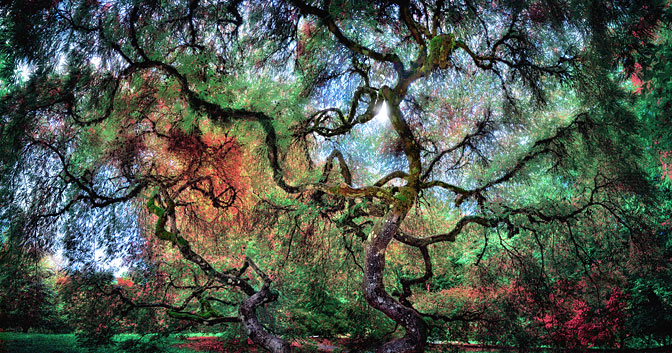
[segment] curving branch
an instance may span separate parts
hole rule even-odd
[[[421,188],[426,189],[435,187],[439,187],[450,191],[456,194],[458,194],[458,198],[455,203],[458,207],[463,199],[471,195],[471,191],[455,185],[449,184],[449,183],[437,180],[434,180],[429,182],[421,184]]]
[[[180,252],[186,259],[195,264],[208,276],[217,280],[223,284],[240,288],[246,294],[251,295],[256,292],[252,286],[244,280],[239,277],[224,273],[217,270],[206,260],[200,255],[193,251],[189,242],[175,231],[168,231],[166,227],[169,217],[174,219],[175,211],[175,202],[163,192],[166,205],[164,209],[157,204],[157,199],[159,198],[159,194],[155,192],[149,199],[146,205],[149,211],[153,214],[158,217],[154,233],[157,238],[168,242],[177,247]]]
[[[333,16],[327,11],[308,4],[300,0],[292,0],[292,3],[304,14],[313,15],[320,19],[327,27],[330,32],[334,35],[338,42],[345,46],[352,51],[378,61],[387,62],[392,63],[395,69],[398,73],[402,73],[404,70],[404,65],[400,58],[395,53],[389,53],[383,54],[361,45],[345,36],[334,20]]]
[[[344,183],[338,186],[333,186],[320,183],[315,183],[306,185],[300,188],[300,190],[318,190],[330,195],[351,198],[351,199],[365,197],[380,199],[388,204],[394,204],[397,200],[396,196],[394,196],[386,189],[382,187],[372,186],[357,188],[352,187]]]
[[[408,0],[398,0],[394,1],[399,5],[399,16],[404,23],[411,34],[416,43],[422,48],[421,51],[423,51],[426,47],[426,43],[423,37],[430,38],[435,36],[424,26],[416,21],[415,20],[411,12],[412,8],[412,3]]]
[[[146,204],[150,212],[158,217],[155,230],[155,234],[159,239],[167,241],[177,247],[184,258],[198,266],[207,276],[216,280],[224,285],[232,286],[239,289],[249,296],[239,307],[240,320],[244,325],[251,340],[257,344],[274,353],[290,353],[290,347],[287,342],[267,331],[259,321],[256,314],[256,308],[264,304],[277,300],[278,295],[270,290],[270,278],[260,270],[258,266],[247,256],[245,262],[259,274],[264,283],[261,289],[257,291],[247,282],[238,276],[218,271],[200,255],[192,250],[190,243],[175,230],[171,232],[165,228],[169,217],[174,220],[175,202],[163,191],[163,200],[166,205],[165,209],[157,204],[159,193],[154,193]],[[197,292],[196,296],[208,315],[217,316],[212,311],[208,301]],[[193,314],[185,314],[175,313],[175,315],[190,319],[194,319]]]
[[[418,248],[420,250],[423,260],[425,266],[424,270],[424,274],[420,277],[414,278],[401,278],[402,292],[399,296],[399,302],[408,307],[413,307],[412,303],[407,299],[412,295],[411,286],[423,284],[433,277],[433,273],[431,259],[427,246],[423,246]],[[399,236],[395,236],[395,239],[399,240]]]
[[[468,147],[472,147],[472,141],[476,138],[487,134],[487,127],[491,118],[491,113],[489,110],[484,116],[483,120],[476,123],[476,130],[466,134],[460,142],[440,152],[431,160],[421,176],[421,180],[425,181],[428,179],[435,167],[442,159],[445,156],[458,150],[463,150]]]
[[[146,180],[140,180],[136,185],[123,188],[124,189],[131,189],[122,196],[110,196],[101,194],[95,190],[91,180],[92,175],[84,175],[80,177],[75,175],[70,171],[68,159],[55,145],[43,140],[35,140],[34,142],[39,145],[45,147],[57,156],[62,166],[62,178],[64,182],[74,184],[82,193],[76,195],[62,209],[41,216],[46,217],[58,216],[68,211],[76,203],[81,201],[88,202],[92,207],[101,208],[114,204],[128,201],[136,197],[147,187],[148,183]],[[117,189],[114,193],[123,189]]]
[[[352,186],[352,176],[349,168],[342,154],[338,149],[334,149],[330,155],[327,158],[320,181],[320,183],[324,183],[328,180],[329,174],[333,166],[333,161],[335,158],[338,160],[341,174],[345,183],[349,186]]]
[[[404,179],[409,176],[406,172],[400,171],[395,171],[385,176],[379,180],[375,183],[374,182],[374,186],[381,187],[382,187],[389,182],[395,179]]]
[[[383,103],[382,97],[379,97],[377,89],[368,86],[368,81],[365,86],[360,86],[354,93],[347,116],[340,108],[329,108],[323,109],[313,114],[306,122],[306,126],[298,129],[297,134],[302,136],[314,133],[324,137],[331,137],[344,135],[350,132],[354,126],[365,123],[372,120],[378,110],[379,110]],[[369,100],[368,104],[364,113],[357,115],[360,102],[364,96],[368,96]],[[334,127],[323,126],[333,122],[329,120],[334,113],[338,119],[338,125]]]
[[[213,298],[202,298],[202,294],[208,287],[197,287],[184,299],[180,305],[172,305],[162,302],[149,303],[147,302],[137,302],[128,297],[120,287],[116,286],[106,295],[115,295],[121,299],[130,309],[137,308],[159,308],[166,309],[168,316],[180,320],[184,320],[211,326],[223,323],[235,323],[241,321],[239,317],[221,315],[214,310],[209,302]],[[201,304],[201,311],[197,312],[187,311],[186,308],[194,299]]]
[[[465,216],[458,220],[452,229],[448,232],[426,237],[416,237],[400,231],[394,238],[407,245],[419,248],[426,247],[433,244],[441,242],[454,242],[458,236],[467,225],[472,224],[478,224],[485,227],[495,227],[503,220],[496,218],[488,218],[480,216]]]
[[[563,138],[567,137],[570,133],[579,129],[585,123],[582,119],[586,117],[586,113],[580,113],[566,126],[557,130],[552,136],[536,141],[530,149],[530,151],[519,158],[517,162],[500,176],[477,187],[472,189],[466,189],[443,181],[435,180],[421,184],[422,188],[440,187],[450,191],[458,195],[455,201],[455,205],[459,206],[468,198],[475,195],[481,205],[485,200],[483,192],[494,186],[501,184],[509,180],[519,173],[526,165],[540,156],[549,153],[554,153],[552,146],[557,143]],[[429,164],[432,166],[444,155],[440,154]],[[427,171],[424,175],[430,175]]]
[[[550,137],[536,141],[533,145],[529,153],[520,158],[516,164],[501,176],[481,186],[470,191],[473,195],[479,193],[495,185],[500,184],[511,179],[514,175],[525,167],[528,163],[538,156],[547,153],[552,152],[551,146],[555,143],[568,135],[573,131],[580,128],[583,123],[581,119],[586,117],[586,113],[579,113],[568,126],[559,129]]]

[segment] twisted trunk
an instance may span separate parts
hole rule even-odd
[[[370,241],[367,245],[365,258],[364,293],[365,299],[374,308],[380,311],[400,325],[407,331],[404,337],[386,343],[377,350],[378,353],[387,353],[424,352],[427,336],[427,325],[419,313],[413,309],[403,305],[386,292],[383,280],[385,265],[385,252],[388,245],[398,230],[400,223],[404,219],[406,212],[394,208],[374,227]]]
[[[159,239],[168,241],[178,248],[183,257],[192,263],[197,264],[205,274],[223,284],[238,288],[249,296],[239,307],[239,317],[245,328],[249,338],[256,344],[273,353],[290,353],[290,347],[287,342],[267,331],[258,320],[256,310],[261,305],[277,300],[278,295],[270,290],[271,279],[247,256],[245,263],[237,276],[218,271],[205,259],[193,250],[188,240],[181,236],[177,230],[175,218],[175,201],[171,198],[166,196],[166,209],[160,207],[156,202],[157,195],[153,194],[147,204],[149,211],[158,217],[155,230],[155,234]],[[249,265],[262,279],[264,284],[258,292],[247,282],[239,278]],[[169,218],[173,221],[173,232],[165,229]]]
[[[242,303],[239,309],[239,315],[249,337],[254,343],[268,350],[273,353],[290,353],[290,346],[286,341],[276,336],[264,329],[257,317],[256,309],[263,304],[277,300],[277,294],[271,291],[268,285],[264,284],[258,292],[252,295]]]

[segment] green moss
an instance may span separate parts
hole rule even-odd
[[[416,193],[414,189],[409,187],[402,187],[397,194],[394,195],[394,197],[398,202],[397,206],[402,209],[410,209],[412,206],[415,199]]]
[[[451,54],[455,47],[455,37],[452,33],[450,34],[445,34],[437,36],[431,39],[429,43],[429,53],[427,65],[432,68],[437,66],[443,69],[447,68],[449,65],[449,58]]]
[[[212,307],[212,306],[209,301],[199,296],[197,299],[201,305],[201,312],[200,316],[207,319],[208,318],[217,317],[221,315]]]
[[[189,242],[184,238],[179,236],[174,236],[174,238],[175,238],[173,242],[179,247],[184,247],[189,246]]]

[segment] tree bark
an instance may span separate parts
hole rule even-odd
[[[371,241],[367,244],[364,283],[364,296],[368,303],[374,308],[380,311],[400,325],[407,331],[404,337],[386,343],[377,349],[377,353],[399,353],[424,352],[427,336],[427,325],[419,313],[413,309],[403,305],[386,292],[383,280],[385,265],[385,252],[388,245],[398,230],[400,224],[407,212],[393,209],[372,229]]]
[[[256,309],[265,303],[271,302],[277,300],[277,294],[272,292],[267,284],[264,284],[258,292],[252,295],[242,303],[239,309],[239,315],[249,337],[254,343],[268,350],[273,353],[290,353],[290,345],[284,340],[272,334],[265,329],[259,321],[257,316]]]

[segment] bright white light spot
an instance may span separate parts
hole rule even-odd
[[[114,272],[113,274],[115,278],[123,277],[128,271],[129,270],[128,266],[124,265],[123,264],[123,260],[120,258],[115,258],[114,260],[110,262],[110,266],[111,268]]]
[[[67,60],[66,55],[59,55],[58,57],[58,61],[57,65],[55,69],[57,73],[61,74],[65,74],[66,73],[67,65],[66,66]]]
[[[113,276],[116,278],[120,278],[125,276],[128,272],[128,266],[123,266],[118,268],[114,271]]]
[[[383,124],[389,121],[388,110],[386,102],[383,102],[378,112],[374,117],[374,121],[379,124]]]
[[[98,69],[100,69],[101,63],[101,58],[97,56],[94,56],[90,58],[90,62]]]
[[[35,67],[27,64],[28,63],[22,62],[17,65],[15,73],[16,73],[16,77],[21,81],[19,82],[24,82],[28,80],[31,74],[35,71]]]
[[[111,271],[115,277],[122,277],[129,271],[129,267],[123,263],[123,258],[119,257],[115,257],[111,259],[106,255],[104,248],[95,248],[93,256],[95,262],[100,270],[107,271]]]
[[[100,248],[96,248],[94,252],[94,261],[98,262],[102,262],[104,260],[105,256],[105,250]]]

